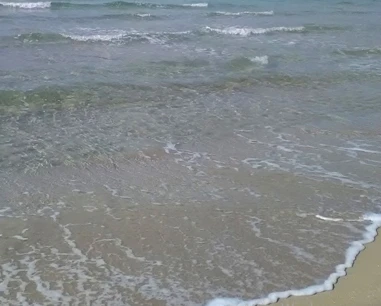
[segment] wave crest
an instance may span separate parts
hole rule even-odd
[[[274,15],[274,11],[252,11],[234,12],[230,12],[219,11],[211,13],[210,12],[209,16],[237,16],[235,17],[247,15],[262,16],[270,16]]]
[[[117,43],[142,42],[147,42],[155,44],[162,44],[174,40],[184,39],[187,35],[192,33],[191,31],[175,32],[141,32],[133,31],[116,30],[112,31],[104,31],[98,32],[90,31],[86,33],[27,33],[19,35],[15,38],[25,43],[49,43],[69,41],[84,42],[113,42]]]
[[[245,37],[253,35],[265,34],[269,33],[278,32],[301,32],[305,30],[305,27],[301,26],[299,27],[280,27],[262,28],[234,27],[229,27],[220,29],[220,28],[205,27],[204,30],[205,32],[229,35],[233,35]]]
[[[51,6],[51,2],[26,2],[22,3],[16,2],[0,2],[0,6],[16,8],[25,9],[37,9],[50,8]]]
[[[61,34],[62,37],[67,38],[72,40],[85,42],[92,41],[94,42],[99,41],[107,42],[116,41],[120,40],[124,38],[126,34],[124,33],[117,33],[115,34],[103,34],[83,35],[75,35],[65,34]]]
[[[186,7],[208,7],[208,3],[193,3],[189,4],[184,4],[181,6]]]

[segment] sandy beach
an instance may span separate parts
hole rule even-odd
[[[293,297],[286,299],[282,299],[271,305],[292,306],[318,306],[322,305],[349,306],[377,306],[381,305],[381,261],[380,257],[381,249],[381,240],[378,237],[374,242],[366,245],[366,249],[359,254],[353,267],[347,270],[347,276],[340,278],[333,291],[324,292],[313,296],[297,297]],[[379,229],[378,235],[381,233]]]

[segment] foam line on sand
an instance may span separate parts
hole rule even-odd
[[[374,241],[377,234],[377,230],[381,225],[381,214],[368,213],[364,215],[362,220],[371,222],[365,229],[362,240],[353,241],[347,250],[344,263],[337,265],[335,270],[322,284],[310,286],[302,289],[271,293],[267,297],[245,301],[233,298],[218,298],[209,302],[206,306],[245,306],[268,305],[278,302],[277,305],[338,305],[347,306],[364,305],[380,305],[381,297],[381,289],[379,285],[381,280],[381,260],[373,254],[373,260],[361,261],[362,270],[369,272],[365,274],[361,270],[361,268],[357,268],[356,278],[352,276],[350,280],[344,277],[337,290],[331,291],[334,287],[340,277],[345,276],[348,268],[352,267],[358,254],[365,248],[365,244]],[[379,304],[368,303],[364,300],[374,297]],[[380,254],[381,247],[380,243],[375,244],[378,251],[374,251],[376,255]],[[366,286],[364,289],[355,289],[357,285],[352,282],[358,283],[358,288]],[[356,299],[353,295],[353,292],[357,292]],[[331,293],[331,297],[327,297],[327,293]],[[374,276],[379,281],[375,283]],[[329,299],[337,301],[334,304]],[[313,295],[323,292],[325,294]],[[372,255],[367,252],[368,257]],[[302,300],[297,297],[304,297]],[[364,276],[360,277],[360,272]],[[375,275],[370,279],[370,275]],[[373,282],[377,285],[372,286]],[[290,297],[294,297],[289,299],[283,300]],[[368,287],[368,294],[366,294],[367,290]],[[349,301],[350,296],[353,296]]]

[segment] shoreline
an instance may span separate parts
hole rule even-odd
[[[340,278],[335,285],[333,290],[326,291],[309,296],[292,297],[281,299],[277,302],[269,305],[286,306],[317,306],[321,305],[348,306],[377,306],[381,305],[381,259],[379,254],[381,253],[381,240],[379,236],[381,233],[380,227],[377,231],[377,235],[374,241],[366,244],[365,249],[360,252],[357,257],[353,266],[347,269],[347,275]]]
[[[379,255],[381,252],[381,240],[376,238],[381,232],[381,214],[365,214],[362,219],[372,221],[371,225],[366,226],[363,239],[352,242],[345,255],[345,262],[337,265],[334,272],[330,274],[322,284],[314,285],[300,289],[293,289],[285,291],[271,293],[267,296],[262,298],[245,301],[233,298],[218,298],[213,300],[206,304],[206,306],[255,306],[259,305],[290,306],[317,306],[321,305],[334,306],[381,306],[381,289],[379,285],[381,282],[381,262]]]

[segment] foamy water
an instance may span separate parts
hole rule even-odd
[[[274,15],[274,11],[262,11],[260,12],[256,11],[252,11],[234,12],[230,12],[218,11],[213,13],[210,15],[221,16],[242,16],[246,15],[263,16],[270,16]]]
[[[109,34],[105,34],[83,35],[78,35],[62,34],[62,36],[68,38],[78,41],[112,41],[119,40],[125,37],[127,35],[126,34],[122,32],[122,33]]]
[[[361,220],[371,221],[371,224],[367,226],[362,239],[351,243],[351,246],[347,249],[344,263],[337,266],[334,272],[325,280],[323,284],[310,286],[299,290],[291,290],[280,292],[273,292],[266,297],[253,300],[244,301],[232,298],[218,298],[208,303],[207,306],[244,306],[267,305],[277,302],[280,299],[284,299],[293,296],[310,296],[321,292],[333,290],[334,286],[339,278],[346,275],[346,269],[352,267],[357,256],[365,247],[365,244],[373,242],[377,234],[377,230],[381,225],[381,215],[370,213],[363,216]],[[319,218],[330,221],[342,221],[342,219],[322,217]]]
[[[259,63],[265,65],[269,63],[269,59],[267,55],[263,55],[265,56],[257,56],[250,58],[251,61],[257,63]]]
[[[252,35],[265,34],[275,32],[300,32],[304,30],[306,28],[302,27],[282,27],[260,28],[250,28],[242,27],[244,28],[237,27],[233,27],[223,28],[221,29],[209,27],[205,27],[205,31],[210,32],[214,32],[220,34],[237,35],[245,37]]]
[[[51,6],[51,2],[24,2],[26,3],[18,2],[0,2],[0,6],[16,8],[25,9],[41,9],[48,8]]]
[[[203,7],[208,7],[208,3],[192,3],[188,4],[183,4],[184,7],[198,7],[202,8]]]

